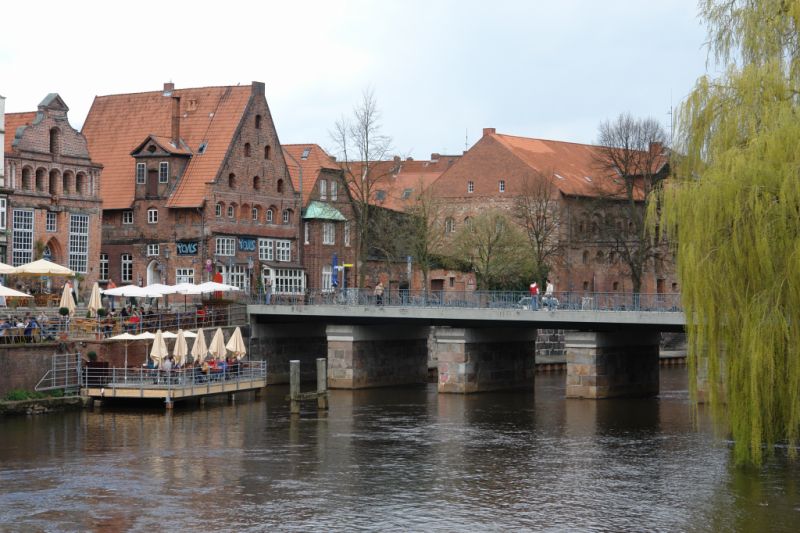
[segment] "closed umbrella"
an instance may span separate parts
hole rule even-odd
[[[75,312],[76,308],[75,302],[72,296],[72,292],[70,283],[65,283],[62,293],[59,305],[62,308],[67,308],[69,311],[68,315],[73,316]]]
[[[175,359],[175,363],[179,366],[185,365],[188,353],[188,346],[187,344],[184,330],[180,329],[178,332],[173,349],[173,355]]]
[[[215,359],[220,360],[225,360],[227,353],[226,348],[224,340],[224,336],[221,328],[217,328],[217,329],[207,350],[213,355]]]
[[[246,353],[246,349],[240,328],[236,327],[233,334],[226,345],[226,348],[232,352],[235,357],[239,360],[244,357]]]
[[[191,354],[193,357],[195,362],[202,362],[208,354],[208,348],[207,348],[202,328],[198,329],[195,340],[192,347]]]
[[[153,345],[150,352],[151,359],[160,367],[162,362],[169,354],[161,329],[158,329],[153,340]]]
[[[97,317],[97,311],[102,307],[99,284],[95,282],[92,287],[92,289],[88,304],[88,310],[92,316]]]

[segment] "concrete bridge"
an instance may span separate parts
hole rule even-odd
[[[438,362],[438,390],[442,393],[468,393],[531,386],[535,370],[535,342],[538,329],[566,329],[567,396],[585,398],[652,395],[658,393],[660,333],[684,330],[685,317],[674,305],[667,311],[655,306],[647,310],[601,310],[594,307],[534,311],[511,307],[488,307],[380,305],[357,303],[353,305],[306,302],[273,305],[253,304],[248,306],[253,338],[270,360],[270,382],[288,382],[288,359],[300,359],[306,371],[313,371],[313,358],[327,355],[330,388],[365,388],[425,382],[427,375],[427,360],[432,352]]]

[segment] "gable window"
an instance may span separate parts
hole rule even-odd
[[[445,221],[445,233],[453,233],[455,230],[455,221],[452,217],[448,217]]]
[[[233,205],[229,205],[227,209],[227,214],[228,218],[234,218],[235,214],[235,209]]]
[[[282,193],[283,191],[283,186],[284,184],[283,179],[278,179],[276,184],[276,188],[278,193]]]
[[[473,193],[474,191],[474,182],[472,181],[468,181],[467,186],[467,192],[469,193]]]
[[[268,224],[272,224],[274,220],[274,210],[271,208],[266,211],[266,221]]]
[[[261,188],[261,178],[258,176],[254,176],[253,181],[253,189],[256,190],[260,190]]]
[[[252,219],[254,222],[258,222],[259,218],[259,211],[258,207],[252,207],[251,211]]]
[[[350,246],[350,223],[351,222],[347,221],[344,224],[344,238],[343,236],[345,246],[348,247]]]
[[[234,237],[217,237],[216,242],[215,251],[216,255],[225,256],[235,256],[235,245],[236,241]]]
[[[335,244],[335,225],[330,222],[324,222],[323,225],[323,244],[327,245],[331,245]]]
[[[222,215],[222,203],[217,203],[215,206],[215,216],[217,217],[221,217]]]
[[[156,224],[158,221],[158,210],[155,208],[150,208],[152,209],[148,209],[147,216],[148,214],[148,224]]]
[[[132,281],[133,259],[131,254],[125,253],[121,255],[121,281],[129,283]]]
[[[126,210],[122,212],[122,224],[129,225],[133,224],[133,211],[131,210]]]
[[[167,183],[169,175],[169,162],[160,162],[159,169],[159,183]]]
[[[499,180],[499,186],[498,184],[499,192],[505,192],[505,180]]]
[[[136,184],[146,184],[146,164],[141,162],[136,164]]]
[[[283,224],[288,224],[290,220],[290,210],[284,210],[283,213],[282,218]]]
[[[269,160],[271,157],[271,153],[270,146],[268,145],[266,145],[264,149],[264,159]]]
[[[109,278],[109,257],[107,253],[100,253],[99,272],[99,281],[107,281]]]
[[[251,155],[251,147],[250,143],[245,143],[244,146],[244,156],[246,157],[250,157]]]
[[[319,186],[320,196],[320,200],[326,200],[327,198],[327,180],[320,180]]]
[[[261,115],[256,115],[255,118],[255,129],[261,129],[261,123],[262,119]]]
[[[160,245],[158,244],[148,244],[147,246],[147,250],[146,255],[149,256],[159,256],[160,254]]]
[[[235,174],[231,173],[228,177],[228,187],[232,189],[236,187],[236,179]]]
[[[46,232],[57,232],[57,212],[48,211],[46,214]]]
[[[330,198],[332,201],[336,201],[338,197],[338,182],[334,180],[332,180],[330,186]]]

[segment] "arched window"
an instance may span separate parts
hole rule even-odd
[[[258,176],[254,176],[253,179],[253,189],[256,190],[260,190],[261,188],[261,178]]]
[[[238,218],[242,220],[243,221],[247,221],[251,215],[251,206],[248,204],[243,204],[240,209]]]
[[[244,156],[246,157],[250,157],[251,155],[251,147],[250,143],[245,143],[244,146]]]
[[[261,123],[262,119],[261,115],[256,115],[255,118],[255,129],[261,129]]]
[[[228,206],[227,210],[227,214],[228,218],[232,218],[231,219],[235,217],[235,204],[232,204]]]
[[[36,172],[36,192],[45,192],[47,189],[47,171],[43,168],[38,168]]]
[[[65,171],[62,177],[62,194],[66,195],[73,193],[74,185],[74,174],[70,171]]]
[[[448,217],[445,221],[445,233],[453,233],[455,230],[455,222],[453,218],[452,217]]]
[[[603,251],[601,250],[599,250],[596,255],[596,261],[599,265],[600,264],[604,263],[605,259],[605,256]]]
[[[33,186],[32,171],[31,167],[25,166],[22,170],[22,190],[33,190]]]
[[[588,250],[584,250],[582,254],[582,264],[588,264],[589,260],[589,254]]]
[[[282,193],[283,192],[284,184],[283,179],[278,179],[277,182],[277,191],[278,193]]]
[[[274,222],[274,210],[273,208],[269,208],[266,212],[266,223],[271,224]]]
[[[264,149],[264,159],[269,160],[271,157],[271,150],[269,145],[266,145]]]
[[[86,188],[87,181],[85,173],[79,172],[76,176],[75,188],[76,188],[75,192],[79,195],[85,195],[87,191]]]
[[[57,127],[50,128],[49,137],[49,149],[50,153],[55,155],[60,153],[60,131]]]
[[[222,215],[223,207],[223,203],[219,202],[215,205],[215,216],[217,217],[221,217]]]
[[[472,222],[470,217],[468,216],[466,217],[465,217],[463,222],[464,222],[465,227],[469,227],[470,226]]]
[[[228,177],[228,185],[231,189],[235,188],[237,184],[236,181],[236,177],[234,173],[230,173]]]
[[[253,206],[251,210],[251,214],[253,222],[258,222],[260,218],[260,212],[259,207],[255,206]]]
[[[56,169],[51,169],[49,176],[48,190],[49,194],[54,195],[58,195],[58,187],[60,175],[59,171]]]
[[[291,210],[288,210],[288,209],[283,211],[282,220],[283,220],[283,224],[289,224],[291,219]]]

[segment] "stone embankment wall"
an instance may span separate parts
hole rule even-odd
[[[0,348],[0,397],[4,396],[9,392],[16,389],[29,391],[33,391],[37,383],[52,367],[54,353],[68,353],[76,348],[73,343],[44,342],[32,344],[14,345]]]

